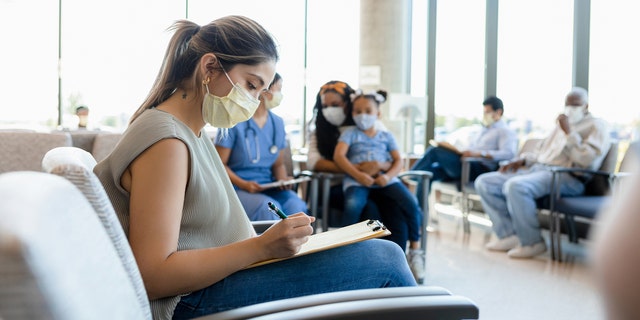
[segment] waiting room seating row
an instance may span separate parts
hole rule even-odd
[[[555,178],[549,188],[551,195],[537,200],[541,227],[549,229],[552,260],[562,261],[561,235],[566,234],[570,242],[577,243],[580,238],[587,238],[590,224],[597,220],[597,215],[611,199],[611,192],[612,188],[619,185],[619,180],[628,174],[629,163],[638,163],[639,142],[632,142],[624,154],[623,160],[620,164],[620,169],[616,168],[618,161],[620,143],[613,140],[611,146],[603,162],[598,170],[573,169],[561,168],[550,168]],[[475,190],[473,181],[469,181],[469,164],[474,161],[481,161],[477,158],[464,158],[461,181],[438,181],[433,183],[432,187],[433,193],[442,193],[450,195],[456,202],[461,213],[465,233],[470,232],[469,219],[471,213],[484,215],[481,208],[480,199]],[[591,179],[586,182],[584,194],[579,196],[561,197],[558,191],[559,174],[569,172],[591,175]],[[540,139],[527,139],[518,153],[522,154],[535,148]],[[489,218],[485,216],[488,225],[492,224]]]
[[[43,157],[47,151],[57,147],[65,147],[72,146],[77,147],[91,153],[98,161],[102,159],[111,152],[121,137],[121,133],[115,133],[90,130],[64,131],[38,132],[30,130],[25,130],[14,129],[10,130],[0,130],[0,173],[12,171],[28,170],[29,171],[41,171],[41,165]]]
[[[489,218],[484,216],[481,208],[479,196],[475,190],[474,182],[470,178],[470,171],[471,163],[483,161],[487,161],[487,159],[471,157],[465,157],[461,159],[462,163],[461,177],[459,181],[434,181],[432,185],[431,200],[434,204],[442,204],[441,199],[447,197],[453,206],[457,207],[461,214],[463,229],[465,233],[470,233],[470,215],[474,211],[483,215],[484,220]],[[518,155],[533,150],[541,139],[532,138],[524,141],[519,150]]]

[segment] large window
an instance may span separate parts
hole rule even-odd
[[[436,123],[436,135],[448,133],[461,126],[469,125],[468,119],[481,119],[483,111],[482,106],[484,87],[484,45],[485,5],[483,1],[465,0],[463,1],[438,1],[437,16],[435,101]]]
[[[185,11],[183,2],[175,1],[164,1],[151,6],[139,1],[117,0],[102,2],[75,0],[63,0],[62,5],[62,62],[61,75],[62,79],[63,127],[72,128],[77,125],[74,115],[74,107],[82,103],[90,108],[90,116],[89,125],[104,130],[122,130],[135,110],[139,107],[151,87],[160,67],[166,46],[171,35],[167,30],[173,21],[184,18]]]
[[[39,129],[55,126],[57,119],[58,57],[58,6],[56,1],[0,1],[0,30],[2,45],[2,49],[0,53],[0,93],[2,93],[2,106],[0,106],[0,124],[5,126],[28,127]]]
[[[284,77],[283,104],[273,111],[283,117],[292,136],[293,148],[302,147],[302,125],[313,116],[312,109],[317,91],[323,83],[336,78],[357,85],[359,66],[359,1],[325,0],[283,0],[276,3],[254,0],[242,0],[227,2],[199,0],[169,0],[151,4],[141,0],[118,0],[103,2],[72,0],[51,1],[34,0],[30,1],[0,1],[0,26],[4,45],[0,65],[3,75],[0,85],[5,98],[0,113],[0,125],[26,127],[48,130],[56,128],[58,120],[58,91],[60,87],[63,118],[60,127],[74,129],[78,121],[74,114],[75,106],[86,105],[90,108],[90,126],[119,131],[125,128],[129,118],[145,98],[158,72],[171,33],[167,29],[174,21],[186,18],[202,25],[225,15],[245,15],[261,23],[274,37],[279,45],[280,59],[276,69]],[[59,43],[61,59],[58,65]]]
[[[497,76],[497,96],[504,100],[505,108],[505,118],[516,121],[511,125],[520,130],[525,135],[531,131],[546,132],[555,125],[556,115],[563,111],[565,96],[570,89],[572,81],[573,15],[573,0],[540,0],[531,2],[509,1],[501,1],[499,9]]]
[[[170,33],[166,30],[175,20],[187,18],[202,25],[224,15],[236,14],[249,16],[264,25],[276,37],[282,57],[277,67],[284,79],[284,103],[273,111],[285,119],[294,149],[302,146],[303,126],[312,118],[316,92],[328,80],[344,80],[358,88],[360,61],[360,1],[326,0],[283,0],[276,2],[241,0],[226,2],[199,0],[168,0],[152,4],[141,0],[86,1],[76,0],[47,1],[43,0],[12,1],[0,0],[0,29],[3,46],[0,62],[3,105],[0,109],[0,127],[27,127],[46,130],[56,128],[58,120],[58,99],[62,104],[62,127],[73,128],[77,122],[72,110],[82,103],[91,108],[90,124],[105,130],[123,130],[130,116],[144,99],[158,71]],[[551,128],[556,114],[562,111],[565,95],[572,83],[573,25],[573,0],[542,0],[533,2],[499,1],[497,68],[497,95],[505,101],[505,117],[523,134],[539,134]],[[485,85],[485,0],[437,1],[437,21],[435,87],[436,138],[460,127],[479,122]],[[618,137],[637,139],[640,115],[634,97],[640,82],[635,75],[640,73],[640,49],[634,41],[640,22],[634,17],[640,10],[640,5],[632,1],[618,0],[591,0],[590,79],[591,110],[614,124]],[[426,60],[427,0],[413,0],[412,61],[406,74],[411,74],[411,95],[426,96]],[[415,152],[424,147],[424,130],[416,133]]]
[[[639,139],[640,119],[640,109],[637,94],[640,83],[640,47],[637,41],[637,30],[640,30],[640,21],[636,18],[640,10],[640,3],[636,1],[616,0],[592,0],[591,19],[590,66],[590,110],[610,121],[614,128],[614,135],[618,138],[624,140],[635,140]]]

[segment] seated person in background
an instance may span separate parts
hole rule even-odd
[[[492,228],[498,239],[488,243],[486,247],[494,251],[506,251],[511,258],[531,258],[546,251],[546,244],[541,235],[537,214],[536,199],[549,195],[552,176],[549,166],[572,167],[595,169],[600,167],[610,147],[609,132],[608,126],[604,120],[594,117],[588,110],[588,95],[585,89],[575,86],[566,96],[564,112],[556,117],[557,127],[530,153],[526,153],[502,166],[498,171],[481,174],[475,181],[475,188],[481,199],[484,210],[489,216],[493,224]],[[560,194],[569,196],[582,194],[585,188],[584,184],[586,177],[562,173],[560,179]]]
[[[254,221],[279,219],[268,207],[267,203],[272,202],[286,213],[301,212],[308,212],[306,204],[292,189],[290,185],[264,189],[259,184],[293,179],[287,173],[282,149],[286,148],[284,122],[281,118],[269,110],[278,106],[282,97],[281,91],[283,79],[277,73],[268,90],[260,95],[260,104],[252,118],[227,130],[219,128],[215,141],[215,146],[234,186],[240,200],[250,220]]]
[[[436,146],[429,147],[421,159],[415,163],[410,170],[422,170],[431,172],[433,176],[430,180],[429,191],[432,181],[449,181],[454,180],[459,181],[461,177],[461,157],[481,157],[492,161],[470,162],[470,182],[482,173],[496,170],[499,161],[512,159],[516,155],[517,149],[517,135],[515,131],[511,130],[503,120],[504,110],[503,102],[495,96],[490,96],[483,101],[484,112],[481,130],[465,150],[459,150],[445,142],[438,142]],[[419,182],[416,194],[422,194],[424,186]]]
[[[88,123],[89,112],[89,108],[87,106],[81,105],[76,108],[75,113],[78,118],[78,128],[79,130],[83,130],[87,129]]]
[[[370,195],[379,199],[383,198],[397,208],[394,212],[403,216],[408,225],[409,235],[409,246],[408,259],[412,271],[417,281],[421,283],[424,277],[424,251],[420,249],[421,223],[422,213],[415,197],[397,177],[403,166],[403,162],[394,137],[390,132],[376,129],[375,124],[380,114],[379,105],[386,101],[386,91],[381,90],[365,94],[358,90],[352,99],[353,107],[352,115],[356,125],[343,131],[334,152],[334,161],[347,175],[343,181],[344,199],[345,203],[342,218],[342,225],[349,225],[359,221],[364,207]],[[357,164],[367,161],[391,162],[389,170],[382,170],[373,176],[358,169]]]
[[[350,96],[355,92],[350,85],[342,81],[333,80],[324,84],[317,93],[313,119],[309,123],[307,166],[312,170],[321,172],[344,173],[335,163],[333,159],[334,150],[341,132],[347,128],[355,125],[351,116],[352,105]],[[330,191],[330,207],[342,211],[344,201],[341,181],[333,179]],[[381,163],[373,161],[362,164],[360,168],[373,174],[389,166],[389,163]],[[369,200],[362,218],[380,219],[380,215],[376,204]],[[338,225],[339,217],[332,216],[330,225]]]
[[[333,80],[322,85],[316,96],[316,102],[314,106],[314,118],[310,121],[308,141],[308,153],[307,166],[315,171],[337,173],[345,173],[342,169],[337,166],[333,158],[335,149],[341,132],[355,125],[352,116],[352,108],[351,95],[355,92],[346,82]],[[408,228],[403,216],[399,216],[395,214],[393,205],[382,199],[369,198],[360,219],[380,219],[392,233],[384,239],[392,241],[405,251],[408,239]],[[342,213],[344,202],[342,184],[340,180],[334,178],[330,190],[330,208],[336,208],[331,213]],[[358,169],[368,173],[372,176],[390,168],[390,162],[366,161],[358,165]],[[338,214],[331,214],[329,226],[338,225],[341,218]],[[377,121],[376,126],[381,125],[381,121]]]

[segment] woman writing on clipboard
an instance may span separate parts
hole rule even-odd
[[[286,146],[284,124],[283,119],[269,110],[278,106],[282,98],[281,92],[283,79],[277,72],[267,91],[261,93],[259,106],[252,118],[235,126],[227,131],[219,128],[215,142],[215,146],[234,186],[237,194],[250,220],[254,221],[279,219],[268,207],[268,202],[272,202],[286,213],[307,212],[306,203],[292,190],[290,185],[268,188],[263,188],[261,184],[292,179],[287,173],[284,163],[284,154],[283,150]]]

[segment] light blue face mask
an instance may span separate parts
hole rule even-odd
[[[378,116],[377,115],[369,114],[360,114],[353,117],[355,123],[357,127],[361,130],[367,130],[373,126],[377,120]]]

